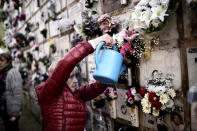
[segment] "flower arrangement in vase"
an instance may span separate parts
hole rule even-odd
[[[127,92],[126,90],[125,97],[125,101],[127,106],[130,107],[135,108],[136,105],[140,105],[140,100],[141,102],[142,97],[139,91],[136,87],[134,87],[130,88]]]
[[[108,87],[104,92],[104,95],[108,101],[115,100],[118,96],[118,92],[112,87]]]
[[[144,35],[144,39],[146,40],[145,59],[149,59],[151,55],[151,43],[158,44],[159,42],[160,41],[154,39],[157,39],[159,37],[160,33],[160,32],[165,26],[166,25],[168,16],[170,16],[176,9],[178,5],[178,0],[140,0],[139,2],[131,12],[131,21],[130,21],[134,28],[136,30],[142,34]]]
[[[124,60],[123,62],[127,67],[131,67],[132,65],[136,63],[136,65],[140,63],[137,60],[143,56],[145,47],[145,43],[143,38],[139,35],[140,34],[131,28],[133,27],[126,27],[128,28],[124,29],[118,34],[113,35],[113,38],[117,45],[120,52],[123,56]]]
[[[104,95],[109,102],[110,116],[115,119],[116,119],[116,103],[115,98],[116,100],[118,96],[118,92],[114,89],[116,88],[110,87],[109,87],[104,91]]]
[[[169,74],[165,75],[157,70],[154,70],[152,74],[152,78],[148,80],[147,79],[146,87],[142,89],[140,89],[142,94],[144,94],[144,95],[141,101],[142,109],[144,113],[151,114],[155,116],[159,116],[165,113],[166,113],[170,112],[174,110],[174,99],[176,95],[176,93],[174,89],[173,88],[173,83],[172,75]]]

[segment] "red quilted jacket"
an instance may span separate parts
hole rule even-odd
[[[47,80],[46,82],[36,87],[36,91],[40,105],[41,109],[42,117],[43,131],[83,131],[84,129],[86,118],[86,106],[84,102],[90,100],[101,94],[106,88],[108,86],[98,82],[85,86],[76,88],[74,94],[70,89],[66,83],[72,71],[76,64],[89,54],[93,52],[94,50],[90,44],[86,41],[83,41],[75,47],[71,49],[71,51],[59,62],[51,76]]]

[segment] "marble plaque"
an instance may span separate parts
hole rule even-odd
[[[146,80],[151,78],[152,71],[155,70],[159,70],[163,72],[164,74],[168,73],[174,75],[174,81],[173,79],[174,89],[177,90],[181,88],[181,73],[180,56],[180,50],[178,49],[171,49],[169,50],[160,50],[151,52],[151,58],[148,60],[141,60],[140,71],[140,85],[143,86],[145,85],[145,82]]]
[[[78,3],[76,4],[70,8],[68,9],[69,15],[69,19],[71,19],[75,21],[77,25],[78,24],[81,24],[82,20],[81,13],[79,12],[82,12],[82,6]]]
[[[56,0],[55,3],[56,8],[55,6],[56,10],[56,12],[57,12],[61,11],[62,7],[61,6],[60,0]]]
[[[186,52],[187,50],[187,61],[188,71],[189,83],[189,87],[193,86],[196,82],[197,84],[197,45],[196,47],[188,48],[187,48]]]

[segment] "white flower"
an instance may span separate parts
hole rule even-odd
[[[130,17],[134,20],[139,20],[142,16],[142,11],[139,9],[137,9],[132,12],[132,17]]]
[[[160,97],[160,102],[163,104],[167,103],[169,100],[169,96],[166,94],[161,94]]]
[[[159,6],[160,2],[160,0],[150,0],[149,5],[153,7],[154,6]]]
[[[166,104],[167,109],[168,108],[171,108],[175,105],[174,104],[173,100],[170,99]]]
[[[159,110],[154,109],[153,112],[154,117],[155,116],[159,116]]]
[[[122,47],[122,46],[124,43],[123,34],[124,36],[124,30],[120,32],[121,33],[115,34],[113,36],[113,41],[117,43],[118,45],[118,47]]]
[[[140,2],[136,5],[147,5],[148,4],[150,0],[140,0]]]
[[[165,86],[157,86],[149,84],[148,87],[148,91],[151,92],[157,92],[155,93],[159,92],[163,92],[163,94],[166,90]]]
[[[150,113],[151,112],[151,108],[147,106],[143,106],[143,109],[142,109],[144,113]]]
[[[139,20],[134,20],[136,21],[132,21],[134,22],[133,25],[133,29],[137,31],[140,31],[142,29],[147,29],[148,28],[145,23],[146,22],[143,22]]]
[[[147,9],[147,10],[143,12],[141,19],[141,21],[144,21],[145,22],[147,27],[149,27],[149,25],[152,19],[151,20],[152,13],[150,9]]]
[[[176,95],[175,91],[173,90],[175,89],[169,89],[167,92],[170,97],[174,98]]]
[[[161,22],[159,21],[161,20],[155,19],[153,21],[152,19],[152,24],[154,27],[158,27]]]
[[[136,93],[136,89],[135,88],[131,88],[130,90],[132,95],[135,95]]]
[[[168,5],[169,4],[169,0],[160,0],[161,4],[165,4]]]
[[[166,108],[166,106],[162,104],[161,110],[165,110]]]
[[[151,104],[148,99],[144,98],[141,100],[141,105],[145,107],[151,107]]]
[[[159,18],[162,22],[164,21],[164,17],[169,15],[167,14],[166,13],[167,9],[162,8],[161,6],[156,6],[158,7],[152,7],[151,9],[153,13],[151,17],[152,20],[155,19]]]

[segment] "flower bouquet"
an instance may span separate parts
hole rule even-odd
[[[118,93],[113,87],[109,87],[104,91],[104,95],[108,101],[110,101],[116,99],[118,97]]]
[[[104,92],[104,95],[109,102],[110,114],[111,117],[115,119],[116,117],[116,105],[115,98],[116,100],[118,96],[118,92],[112,87],[108,87]]]
[[[139,117],[138,106],[140,105],[140,101],[142,97],[140,93],[139,92],[138,88],[133,87],[131,88],[127,91],[125,93],[125,101],[127,106],[128,106],[130,110],[131,120],[131,124],[134,126],[139,127]]]
[[[139,57],[140,59],[142,55],[143,55],[145,47],[145,43],[143,39],[137,32],[130,27],[127,28],[122,30],[120,33],[116,34],[113,35],[113,41],[115,41],[120,52],[123,56],[124,60],[123,59],[123,64],[124,64],[128,67],[132,67],[134,63],[135,65],[139,64],[138,61]]]
[[[86,39],[91,39],[91,38],[96,36],[97,35],[101,35],[102,33],[100,29],[99,28],[98,21],[97,23],[98,16],[97,12],[93,10],[88,9],[88,10],[83,11],[81,15],[82,15],[82,33],[83,37],[88,38]]]
[[[151,44],[152,40],[158,38],[160,32],[164,27],[166,25],[168,16],[175,11],[178,5],[178,0],[140,0],[139,2],[132,11],[131,15],[131,24],[133,25],[134,29],[140,32],[144,35],[144,39],[147,41],[145,53],[145,58],[148,59],[150,58],[151,46]],[[158,40],[157,42],[156,40],[154,44],[158,44]]]
[[[115,19],[115,18],[108,15],[109,14],[105,14],[101,16],[100,16],[98,20],[100,30],[101,29],[104,35],[106,33],[110,34],[117,33],[117,28],[119,25],[119,21]]]
[[[164,76],[163,73],[160,72],[156,70],[154,70],[152,74],[152,79],[150,79],[148,80],[145,88],[141,89],[142,90],[143,90],[144,97],[143,98],[141,101],[142,109],[144,113],[151,114],[155,116],[157,116],[173,111],[174,107],[174,98],[176,95],[174,88],[173,90],[173,85],[172,80],[173,82],[172,75],[168,74]]]
[[[129,88],[131,89],[129,90],[125,93],[125,97],[126,101],[125,99],[126,104],[128,107],[132,107],[135,108],[135,106],[140,104],[140,99],[141,101],[142,97],[138,90],[134,87],[131,87],[133,88]]]

